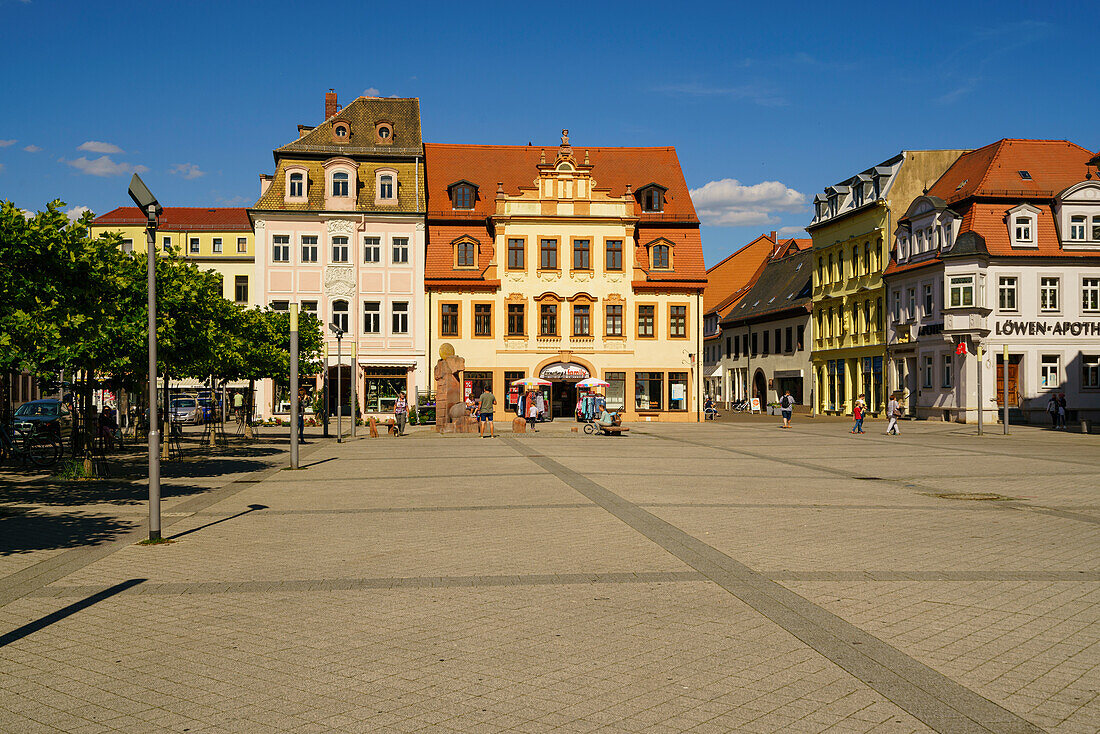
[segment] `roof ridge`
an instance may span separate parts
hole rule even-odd
[[[495,144],[463,143],[434,143],[423,142],[424,147],[449,148],[472,148],[536,150],[541,148],[554,149],[561,147],[556,145],[517,145]],[[595,151],[604,150],[661,150],[676,151],[675,146],[596,146],[571,144],[571,147],[575,149]]]
[[[738,249],[728,255],[720,261],[706,270],[708,274],[712,271],[736,256],[743,253],[760,239],[765,239],[770,241],[770,237],[766,234],[762,234],[751,240]]]
[[[999,158],[1003,149],[1007,139],[1003,138],[994,143],[996,149],[985,168],[980,179],[972,189],[974,195],[981,190],[992,169]]]

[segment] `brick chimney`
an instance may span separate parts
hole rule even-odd
[[[337,100],[337,94],[331,87],[325,96],[325,120],[329,119],[339,111],[339,106]]]
[[[774,242],[778,241],[777,240],[777,231],[771,231],[770,234],[770,239]]]

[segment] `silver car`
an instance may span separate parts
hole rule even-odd
[[[199,424],[203,422],[203,409],[196,398],[190,397],[174,398],[170,404],[170,409],[169,413],[171,422],[176,423],[180,423]]]

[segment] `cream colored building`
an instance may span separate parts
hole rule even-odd
[[[466,362],[465,387],[473,397],[489,386],[504,408],[514,409],[513,380],[538,376],[552,383],[544,390],[554,417],[573,417],[577,398],[576,381],[590,376],[608,381],[607,405],[624,410],[628,420],[696,421],[700,415],[701,296],[706,283],[697,218],[673,148],[590,148],[573,150],[565,134],[559,148],[425,144],[428,191],[428,247],[425,278],[428,320],[429,354],[437,354],[440,343],[449,342]]]

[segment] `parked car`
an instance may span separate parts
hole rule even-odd
[[[221,418],[221,407],[218,401],[209,397],[198,397],[198,403],[203,408],[204,414],[204,420],[208,422],[218,422]]]
[[[171,400],[170,404],[169,415],[171,422],[178,423],[201,424],[203,420],[204,411],[197,398],[193,397],[182,397]]]
[[[24,403],[18,407],[14,414],[13,425],[14,430],[21,432],[30,432],[36,429],[49,432],[61,439],[69,438],[72,428],[72,416],[70,410],[59,399],[41,399]]]

